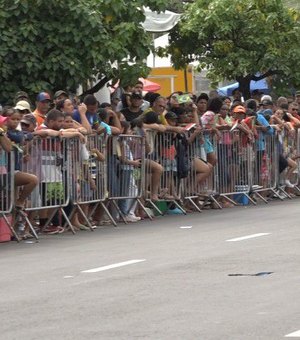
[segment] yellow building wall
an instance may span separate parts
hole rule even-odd
[[[188,92],[194,92],[194,83],[193,68],[192,66],[188,66],[186,74],[187,74],[187,90],[185,87],[185,79],[183,70],[176,70],[171,67],[162,67],[152,68],[151,72],[147,78],[152,81],[161,85],[161,90],[157,91],[163,96],[169,96],[173,92],[177,91]]]

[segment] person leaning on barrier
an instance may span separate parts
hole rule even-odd
[[[56,106],[58,102],[62,100],[69,99],[69,96],[66,91],[62,90],[57,90],[59,91],[56,91],[53,97],[54,106]]]
[[[131,94],[131,96],[130,105],[127,107],[122,109],[120,112],[125,118],[125,120],[129,122],[139,117],[143,112],[140,107],[141,107],[143,99],[142,95],[141,94],[137,92],[136,94],[135,92]]]
[[[26,200],[30,195],[38,183],[38,179],[35,175],[27,173],[21,171],[21,163],[23,155],[22,147],[24,146],[26,141],[30,141],[34,136],[30,133],[26,133],[22,131],[17,130],[18,125],[19,125],[21,120],[21,116],[19,112],[13,108],[8,107],[3,111],[2,115],[7,118],[6,124],[7,128],[7,137],[11,140],[13,149],[15,156],[15,183],[16,187],[22,187],[22,188],[16,201],[15,202],[15,208],[20,210],[24,210],[26,205]]]
[[[61,168],[62,163],[53,164],[53,157],[59,159],[64,152],[61,148],[63,144],[58,140],[49,140],[42,144],[42,158],[43,160],[41,166],[41,189],[43,205],[55,205],[64,198],[65,192],[63,185],[63,174]],[[56,109],[53,109],[48,112],[45,122],[38,129],[35,133],[41,137],[58,137],[62,139],[67,138],[79,137],[80,141],[84,144],[85,138],[80,131],[72,129],[63,130],[63,128],[65,117],[64,113]],[[58,213],[57,212],[52,220],[52,226],[45,227],[47,220],[51,213],[51,211],[44,210],[40,212],[40,228],[44,233],[55,234],[63,232],[64,230],[60,224]]]
[[[208,164],[209,162],[212,166],[216,166],[217,161],[216,155],[211,139],[215,133],[219,139],[220,134],[216,127],[215,119],[215,115],[219,113],[223,104],[223,102],[220,97],[214,97],[209,100],[207,106],[207,110],[201,117],[201,121],[202,125],[206,132],[204,136],[205,137],[204,148],[206,153]]]
[[[297,155],[294,157],[289,157],[285,144],[282,137],[285,133],[292,138],[294,137],[295,130],[288,117],[286,112],[282,109],[279,109],[271,116],[270,121],[271,126],[277,131],[278,135],[277,141],[279,158],[278,156],[279,166],[279,174],[282,174],[284,170],[286,170],[284,178],[284,182],[287,188],[294,188],[294,186],[290,181],[294,171],[296,171],[297,167],[296,159],[300,157]],[[287,109],[287,104],[281,104],[281,105]]]
[[[157,201],[159,198],[158,196],[160,180],[163,172],[163,167],[158,163],[150,158],[150,156],[153,151],[151,146],[149,142],[149,137],[145,129],[145,125],[140,117],[136,119],[131,121],[131,128],[134,132],[136,134],[140,136],[145,137],[145,155],[140,155],[145,157],[145,161],[146,183],[149,183],[150,190],[146,189],[145,198],[149,198],[153,201]],[[154,121],[149,120],[148,122],[151,123],[157,121],[154,113]],[[149,123],[148,126],[152,126]]]
[[[99,104],[95,96],[91,95],[87,95],[84,99],[82,104],[78,105],[78,106],[77,110],[75,110],[73,115],[73,119],[79,123],[85,128],[87,129],[88,134],[92,133],[94,131],[99,133],[103,133],[103,128],[99,126],[99,121],[98,114]]]

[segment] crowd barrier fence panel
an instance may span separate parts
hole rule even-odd
[[[276,190],[278,183],[279,154],[278,143],[278,137],[275,131],[272,135],[261,132],[254,145],[254,151],[253,174],[253,194],[257,196],[266,203],[269,203],[261,193],[265,191],[272,192],[274,196],[278,196]]]
[[[72,181],[74,189],[72,192],[72,201],[83,217],[90,230],[93,231],[91,223],[89,219],[100,205],[115,226],[117,224],[104,203],[108,196],[107,187],[107,163],[106,152],[107,136],[105,135],[91,134],[86,137],[86,142],[84,144],[77,140],[77,144],[71,154],[73,166],[74,164]],[[76,209],[73,209],[71,216],[72,217]]]
[[[188,141],[187,154],[188,169],[188,173],[187,177],[182,180],[181,192],[183,199],[191,203],[191,204],[198,212],[202,212],[201,207],[203,207],[199,204],[200,194],[197,190],[199,180],[199,176],[201,176],[201,171],[197,170],[197,166],[199,162],[204,162],[205,156],[204,154],[205,152],[203,147],[204,141],[202,132],[193,138],[193,131],[187,131],[186,136]]]
[[[294,185],[294,189],[300,192],[299,183],[299,157],[298,159],[299,151],[299,130],[291,131],[285,129],[280,132],[279,137],[280,138],[279,142],[281,146],[282,150],[282,156],[287,159],[288,158],[295,160],[297,164],[297,168],[296,172],[292,174],[292,179],[291,177],[290,182]],[[288,192],[287,193],[286,187],[284,181],[285,174],[287,170],[285,170],[280,174],[278,174],[278,189],[287,197],[291,199],[292,198]]]
[[[145,172],[146,176],[145,185],[145,197],[155,211],[162,215],[163,213],[156,203],[150,198],[153,193],[153,184],[150,177],[151,171],[151,162],[155,162],[159,164],[163,167],[163,171],[160,180],[158,192],[158,202],[163,201],[167,203],[167,208],[176,207],[184,214],[186,213],[180,202],[180,195],[181,187],[180,189],[181,180],[178,175],[177,163],[177,143],[179,143],[179,134],[172,132],[159,132],[151,130],[147,130],[146,135],[147,142],[150,148],[150,149],[146,156],[146,167]]]
[[[61,213],[73,233],[76,233],[64,209],[69,204],[72,187],[71,176],[73,168],[71,153],[73,148],[73,144],[76,143],[76,138],[44,137],[46,138],[35,137],[31,142],[28,149],[29,154],[29,158],[22,166],[22,171],[35,174],[39,180],[39,184],[33,192],[28,202],[26,212],[48,209],[54,210],[47,216],[48,220],[44,227],[47,227],[57,212]]]
[[[220,130],[221,136],[218,142],[217,148],[218,152],[217,172],[218,174],[218,191],[220,195],[235,204],[237,200],[243,204],[248,201],[255,205],[255,201],[250,196],[250,194],[253,182],[253,171],[252,173],[254,159],[253,150],[253,142],[242,132],[237,129],[232,131]]]
[[[16,239],[19,243],[20,240],[15,230],[13,223],[9,220],[7,216],[13,213],[14,201],[15,197],[14,196],[14,166],[15,168],[14,159],[14,152],[7,152],[1,148],[0,150],[0,209],[0,216],[9,228],[12,234]]]
[[[142,201],[145,184],[145,140],[143,136],[135,134],[125,135],[127,134],[121,134],[121,135],[109,137],[110,141],[110,148],[106,154],[108,161],[108,196],[109,202],[112,202],[115,211],[126,224],[126,216],[129,214],[134,214],[138,204],[141,207],[151,220],[151,216],[150,216]]]

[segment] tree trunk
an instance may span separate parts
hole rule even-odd
[[[236,80],[239,82],[239,89],[243,96],[244,100],[250,99],[251,97],[250,84],[251,80],[251,76],[247,75],[249,76],[244,77],[240,77]]]

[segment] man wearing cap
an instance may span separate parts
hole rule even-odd
[[[15,96],[14,101],[16,103],[20,101],[28,101],[29,103],[29,98],[28,94],[24,91],[18,91]]]
[[[25,114],[21,120],[21,123],[22,131],[33,133],[36,127],[36,123],[37,124],[35,116],[33,114],[29,113],[30,114]]]
[[[19,111],[19,113],[24,114],[30,114],[32,113],[31,110],[29,102],[24,100],[21,100],[16,103],[15,109]]]
[[[54,105],[56,105],[59,101],[64,100],[69,98],[68,94],[64,91],[63,90],[60,90],[56,91],[53,98],[54,98]]]
[[[33,113],[37,121],[37,125],[39,126],[43,124],[45,120],[47,112],[49,111],[50,107],[51,100],[50,95],[46,92],[43,92],[39,93],[36,99],[36,109]]]
[[[16,109],[21,116],[21,118],[26,114],[32,114],[29,102],[25,100],[21,100],[20,102],[19,100],[14,108],[15,109]],[[22,124],[18,124],[16,130],[20,131],[22,130],[21,125]]]
[[[141,94],[139,92],[135,92],[131,94],[130,106],[126,108],[124,108],[120,111],[124,116],[127,122],[128,121],[129,122],[136,118],[138,118],[143,112],[141,108],[140,108],[143,102],[143,98]]]

